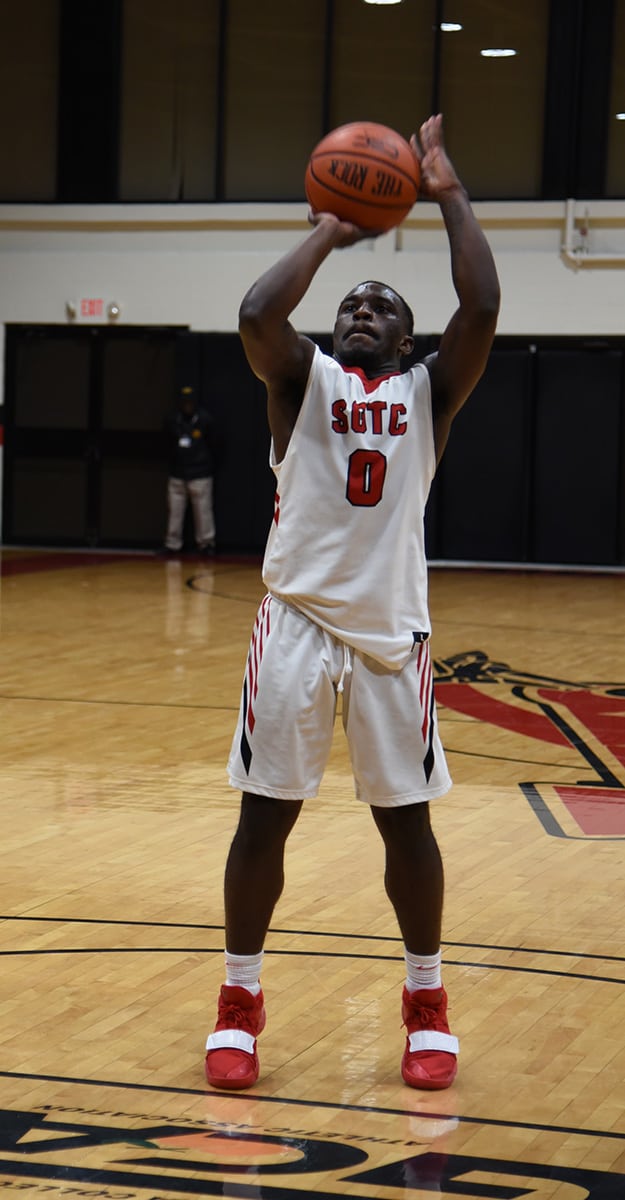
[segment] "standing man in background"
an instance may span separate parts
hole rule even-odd
[[[201,555],[212,555],[215,551],[215,526],[213,506],[213,486],[214,464],[212,419],[207,411],[198,407],[193,387],[184,385],[179,391],[175,410],[165,420],[165,431],[168,439],[169,473],[167,493],[168,517],[164,549],[166,553],[179,553],[183,547],[184,520],[188,502],[192,505],[195,543]]]

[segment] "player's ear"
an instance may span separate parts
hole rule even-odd
[[[399,345],[398,349],[401,357],[406,357],[411,354],[414,348],[414,338],[410,335],[404,335]]]

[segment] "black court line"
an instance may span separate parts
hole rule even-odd
[[[398,1109],[354,1104],[340,1104],[329,1101],[310,1101],[275,1095],[263,1095],[246,1089],[245,1094],[217,1091],[205,1088],[189,1088],[141,1083],[132,1083],[101,1079],[91,1079],[0,1070],[0,1078],[26,1080],[32,1082],[41,1082],[129,1091],[148,1092],[166,1095],[198,1096],[203,1098],[213,1096],[234,1101],[244,1099],[252,1101],[313,1109],[317,1108],[342,1112],[354,1112],[403,1117],[415,1117],[429,1120],[456,1121],[463,1124],[510,1129],[519,1129],[577,1136],[587,1138],[602,1138],[625,1141],[625,1132],[592,1129],[464,1115],[455,1113],[403,1108]],[[40,1103],[35,1109],[44,1108]]]
[[[191,590],[196,591],[203,595],[207,595],[211,598],[216,599],[235,602],[252,606],[257,610],[265,594],[261,589],[258,599],[224,592],[214,588],[210,590],[198,586],[207,576],[190,577],[185,582],[185,586]]]
[[[474,619],[466,620],[437,617],[432,605],[434,636],[439,628],[469,627],[473,629],[483,629],[488,630],[490,634],[496,633],[505,634],[527,634],[534,638],[538,632],[541,636],[563,636],[563,632],[567,640],[580,639],[584,640],[591,636],[595,640],[620,643],[622,639],[620,634],[601,633],[593,629],[590,636],[588,626],[578,629],[574,627],[567,627],[564,631],[559,627],[549,627],[541,625],[539,629],[535,626],[526,626],[514,624],[508,625],[485,624]],[[436,674],[434,680],[435,686],[437,681]],[[443,677],[439,677],[439,681],[443,681]]]
[[[533,760],[523,759],[513,755],[497,755],[481,752],[455,749],[447,744],[445,744],[445,755],[454,754],[471,758],[483,759],[534,766],[544,769],[554,769],[571,770],[571,764],[560,763],[556,763],[540,760]],[[507,786],[517,787],[516,782]],[[439,719],[441,715],[441,710],[439,707]]]
[[[113,926],[148,928],[193,929],[207,932],[224,931],[224,925],[186,922],[142,921],[128,919],[60,917],[8,914],[0,915],[0,921],[15,921],[66,924],[92,924],[104,927]],[[443,941],[442,946],[470,949],[482,949],[509,952],[569,957],[578,959],[614,962],[625,962],[625,956],[616,956],[565,950],[558,950],[542,947],[527,947],[458,941]],[[275,928],[270,927],[269,933],[283,936],[316,937],[338,939],[351,939],[363,941],[402,943],[402,939],[394,935],[373,935],[365,933]]]
[[[62,955],[96,955],[167,954],[192,955],[223,954],[223,947],[83,947],[79,948],[56,948],[12,950],[0,950],[0,957],[30,957]],[[462,961],[445,958],[445,966],[469,967],[489,971],[496,971],[547,976],[565,979],[578,979],[587,981],[612,983],[625,986],[625,979],[549,969],[472,961]],[[274,948],[265,951],[266,956],[305,957],[312,959],[339,959],[404,963],[403,955],[387,955],[330,951],[284,950]]]
[[[174,709],[206,711],[238,711],[238,705],[217,705],[203,704],[138,701],[76,697],[46,696],[0,693],[0,700],[73,704],[82,705],[108,705],[124,707],[153,708],[169,710]]]

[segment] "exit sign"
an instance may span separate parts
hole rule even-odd
[[[101,317],[104,312],[104,301],[102,298],[88,297],[82,297],[79,302],[79,313],[82,318],[86,318]]]

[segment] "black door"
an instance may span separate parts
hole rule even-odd
[[[113,329],[106,327],[7,326],[6,418],[3,520],[3,540],[7,544],[107,547],[150,547],[162,543],[165,517],[166,464],[161,432],[164,415],[171,404],[175,387],[177,331],[170,329]]]

